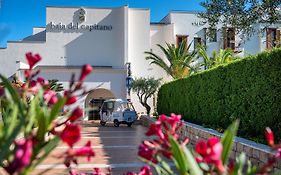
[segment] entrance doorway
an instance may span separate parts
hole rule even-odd
[[[90,91],[90,92],[87,96],[85,100],[85,109],[88,109],[87,115],[89,120],[99,120],[100,118],[99,112],[102,104],[105,100],[110,99],[111,99],[115,98],[114,94],[109,90],[105,89],[97,89]]]

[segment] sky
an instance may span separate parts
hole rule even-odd
[[[21,40],[23,38],[32,34],[32,28],[36,26],[44,27],[46,24],[46,6],[72,6],[95,7],[117,7],[127,5],[132,8],[149,8],[151,11],[151,22],[158,22],[172,10],[198,11],[202,11],[203,9],[200,5],[200,0],[0,0],[0,47],[6,47],[6,42],[9,41]]]

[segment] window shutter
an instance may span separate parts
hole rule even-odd
[[[277,47],[280,47],[281,46],[280,39],[280,29],[276,30],[276,39]]]
[[[266,31],[266,48],[269,49],[271,48],[271,42],[272,44],[271,35],[271,31],[272,30],[268,29]]]
[[[223,45],[223,49],[226,49],[227,47],[227,30],[225,27],[223,30],[223,41],[224,39],[223,43],[224,41]]]

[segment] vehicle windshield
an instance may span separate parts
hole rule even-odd
[[[124,102],[126,103],[122,103],[121,105],[122,109],[127,110],[134,111],[134,108],[132,104],[130,103]]]

